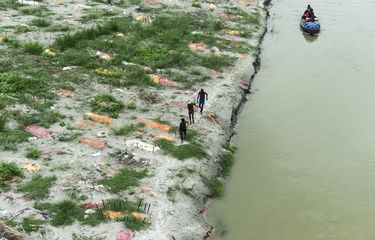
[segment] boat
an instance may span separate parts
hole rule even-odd
[[[310,34],[310,35],[314,35],[318,33],[320,30],[320,24],[318,19],[315,19],[315,21],[307,20],[306,20],[302,18],[301,21],[300,25],[303,31],[304,31]]]

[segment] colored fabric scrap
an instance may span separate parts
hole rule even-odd
[[[176,82],[170,80],[162,76],[158,75],[151,74],[150,76],[151,80],[157,84],[168,86],[175,87],[180,85]]]
[[[104,215],[111,219],[119,219],[124,218],[124,214],[122,212],[112,211],[106,211],[105,210]]]
[[[101,59],[108,60],[112,59],[111,58],[110,54],[104,52],[98,51],[97,50],[96,55]]]
[[[75,95],[74,94],[72,91],[63,89],[61,89],[58,91],[58,95],[61,97],[66,97],[71,98]]]
[[[125,143],[127,147],[137,147],[141,149],[142,150],[150,152],[155,152],[159,150],[160,150],[160,148],[154,145],[143,142],[139,140],[135,140],[136,139],[132,140],[127,140]]]
[[[225,29],[221,31],[225,33],[225,34],[232,35],[240,36],[240,35],[244,33],[241,31],[228,29]]]
[[[155,129],[159,129],[160,130],[169,132],[170,130],[170,126],[156,122],[156,121],[144,119],[137,119],[136,122],[136,124],[145,124],[146,126],[147,127]]]
[[[135,235],[135,233],[127,230],[120,230],[118,234],[117,235],[116,240],[128,240],[132,239]]]
[[[86,137],[81,137],[79,141],[80,143],[89,145],[91,147],[95,149],[103,149],[107,146],[106,142],[98,140],[94,138]]]
[[[51,131],[47,129],[40,127],[36,125],[30,125],[26,127],[25,130],[33,135],[38,137],[51,138]]]
[[[24,165],[24,167],[28,172],[33,173],[39,172],[41,168],[40,164],[36,163],[30,163],[29,161],[25,161],[23,165]]]
[[[188,47],[191,51],[195,51],[207,53],[211,53],[211,50],[203,43],[190,43],[189,45],[188,43]]]
[[[49,49],[47,49],[43,52],[46,54],[51,57],[56,57],[57,55],[57,53]]]
[[[98,114],[88,112],[84,114],[86,115],[84,116],[86,116],[90,119],[97,122],[108,124],[112,123],[112,118],[107,116]]]
[[[151,17],[149,16],[141,16],[143,15],[135,17],[135,20],[139,22],[150,23],[154,22],[153,21]]]
[[[86,202],[88,203],[82,203],[78,206],[89,209],[94,208],[101,208],[103,207],[102,204],[99,204],[91,202]]]
[[[99,124],[94,122],[93,122],[89,120],[77,120],[78,121],[74,121],[76,122],[74,123],[80,127],[85,128],[89,128],[91,126],[96,126]]]
[[[166,135],[157,135],[159,136],[155,136],[154,139],[155,140],[164,140],[172,142],[175,142],[176,140],[176,139],[170,136]]]
[[[145,221],[146,217],[141,214],[138,212],[132,212],[131,215],[135,218],[140,221]]]

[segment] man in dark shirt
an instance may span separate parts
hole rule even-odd
[[[189,101],[187,105],[188,112],[189,116],[189,124],[192,125],[190,124],[194,123],[194,107],[199,107],[196,104],[191,101]]]
[[[183,143],[183,140],[186,139],[186,135],[187,127],[186,125],[187,123],[184,118],[182,118],[179,126],[179,131],[181,139],[181,143]]]
[[[202,88],[201,90],[198,94],[197,99],[199,105],[200,111],[201,115],[202,114],[204,105],[206,100],[208,100],[208,95]]]

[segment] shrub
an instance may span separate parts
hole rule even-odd
[[[179,145],[177,146],[170,142],[165,140],[158,140],[154,142],[162,149],[164,153],[169,154],[174,157],[180,160],[183,160],[189,158],[194,158],[201,159],[207,157],[207,153],[201,145],[195,142],[191,142],[193,143]]]
[[[37,19],[33,19],[31,22],[31,26],[32,25],[39,27],[47,27],[51,24],[50,21],[47,20],[43,18],[35,18]]]
[[[48,211],[52,216],[51,225],[56,226],[71,225],[74,221],[78,219],[82,219],[84,214],[83,210],[74,202],[70,200],[64,200],[55,204],[47,203],[38,203],[34,206],[36,209],[44,211]]]
[[[39,200],[48,197],[50,189],[56,180],[56,176],[50,177],[43,177],[40,175],[35,175],[30,182],[19,186],[17,191],[29,193],[27,194],[33,199]]]
[[[24,45],[24,49],[26,53],[32,54],[35,55],[39,55],[43,53],[43,47],[40,43],[36,42],[29,42]]]
[[[224,194],[224,185],[222,181],[217,178],[213,178],[208,181],[208,186],[210,189],[213,198],[218,197],[221,198]]]
[[[116,175],[111,178],[100,181],[100,183],[106,186],[110,192],[114,193],[118,193],[124,190],[126,190],[130,187],[138,185],[138,181],[143,178],[147,176],[147,170],[140,171],[130,170],[132,169],[122,168]]]
[[[98,94],[91,102],[92,111],[102,114],[107,114],[111,117],[117,118],[119,114],[123,109],[124,108],[124,104],[111,95],[107,94]]]
[[[0,188],[2,188],[6,186],[6,182],[10,180],[14,177],[24,177],[24,175],[21,169],[14,163],[0,162]]]
[[[24,218],[22,221],[21,225],[23,230],[27,233],[28,233],[32,232],[37,231],[42,228],[42,226],[45,222],[45,221],[37,219],[29,218]]]
[[[26,157],[33,159],[38,159],[40,157],[41,153],[41,151],[39,149],[35,148],[28,148],[26,152]]]
[[[113,129],[113,133],[118,136],[125,136],[133,132],[138,130],[139,127],[136,125],[130,124],[132,125],[123,125],[122,127]]]

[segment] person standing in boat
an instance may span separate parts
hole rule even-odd
[[[304,13],[302,17],[302,18],[306,20],[311,18],[311,8],[310,3],[307,7],[307,8]]]

